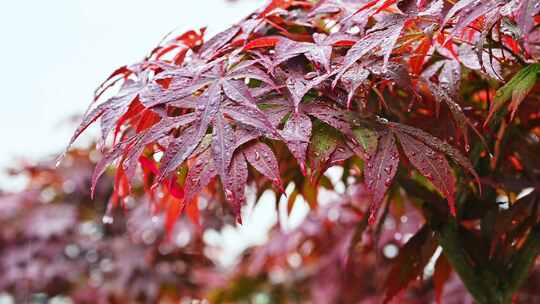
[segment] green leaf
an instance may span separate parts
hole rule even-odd
[[[354,137],[358,142],[361,146],[364,151],[367,155],[373,155],[377,148],[378,138],[378,134],[373,130],[363,127],[357,127],[353,129],[353,133]]]
[[[308,152],[308,155],[313,171],[317,171],[323,167],[325,163],[329,160],[332,154],[336,149],[341,139],[341,135],[337,130],[333,128],[328,125],[321,122],[316,122],[313,127],[312,136]]]
[[[507,83],[502,87],[497,90],[495,98],[491,106],[491,108],[485,124],[489,122],[495,113],[511,98],[512,101],[509,107],[513,118],[518,107],[532,89],[536,83],[540,72],[540,63],[534,63],[522,69]]]

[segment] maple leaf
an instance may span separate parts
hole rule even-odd
[[[385,284],[386,294],[384,299],[384,303],[388,303],[398,292],[407,287],[413,280],[422,275],[424,268],[434,253],[437,248],[434,235],[426,226],[423,226],[401,249],[398,256],[394,260],[393,266],[388,275]]]
[[[396,136],[404,154],[416,169],[431,182],[436,189],[447,199],[451,214],[456,215],[455,202],[455,178],[448,162],[445,157],[445,153],[469,171],[477,178],[476,173],[466,158],[448,144],[444,144],[434,137],[419,130],[395,124],[389,124],[394,127],[392,131],[383,133],[380,137],[377,144],[373,144],[373,135],[363,135],[359,130],[355,131],[361,142],[365,141],[368,151],[364,174],[366,186],[371,195],[370,215],[369,219],[370,223],[374,223],[380,205],[396,174],[399,161],[399,154],[395,138]]]
[[[228,170],[225,178],[223,181],[223,186],[226,200],[230,203],[234,213],[236,217],[237,222],[242,223],[241,215],[241,211],[240,209],[245,200],[245,186],[247,182],[248,175],[247,164],[244,156],[242,153],[238,153],[233,157],[231,165]]]
[[[451,159],[456,163],[469,172],[476,180],[479,186],[480,184],[480,179],[476,171],[469,160],[460,152],[455,148],[449,144],[443,141],[420,129],[409,126],[404,124],[382,121],[383,124],[386,124],[399,132],[407,134],[412,136],[419,140],[426,145],[433,149],[441,152]]]
[[[316,183],[317,175],[317,171],[324,172],[327,168],[336,158],[336,154],[344,151],[337,151],[345,148],[339,145],[344,141],[339,131],[323,123],[318,121],[313,128],[312,135],[308,149],[308,157],[310,161],[310,168],[312,168],[311,177],[313,183]]]
[[[281,137],[256,105],[256,101],[251,95],[245,84],[239,80],[248,77],[271,83],[271,79],[253,65],[255,61],[239,62],[233,69],[226,73],[222,62],[195,71],[183,68],[161,74],[157,81],[161,79],[171,79],[166,89],[159,84],[149,86],[140,96],[143,105],[150,108],[158,107],[164,103],[175,108],[185,109],[193,112],[176,117],[165,117],[143,135],[136,135],[114,147],[105,159],[101,162],[95,178],[99,177],[105,167],[123,154],[127,155],[127,160],[123,164],[131,176],[138,158],[145,146],[159,139],[167,139],[168,144],[161,162],[160,173],[156,182],[160,182],[191,156],[211,125],[214,134],[212,144],[214,163],[218,170],[222,180],[224,180],[234,148],[233,128],[223,115],[228,115],[236,120],[237,127],[248,126],[254,127],[276,137]],[[172,136],[166,131],[181,127],[179,136]],[[196,91],[205,89],[198,97],[193,95]],[[199,78],[190,80],[194,75]]]
[[[397,171],[399,162],[399,155],[394,135],[388,131],[387,133],[382,135],[377,145],[377,150],[370,155],[365,166],[364,172],[367,188],[370,192],[372,197],[371,200],[369,221],[372,225],[375,221],[378,209],[382,201],[385,194],[390,186]]]
[[[450,166],[442,153],[439,153],[433,150],[420,141],[409,135],[402,133],[397,133],[396,135],[404,152],[407,157],[420,173],[433,183],[433,184],[448,200],[450,210],[453,215],[456,216],[455,201],[455,179]]]
[[[278,166],[278,162],[272,150],[265,144],[261,142],[257,142],[249,145],[244,149],[242,150],[246,159],[254,168],[273,182],[282,192],[284,191],[280,175]]]
[[[314,43],[304,42],[299,42],[284,38],[280,39],[275,48],[275,58],[273,64],[276,65],[280,64],[289,59],[304,53],[305,57],[319,66],[323,67],[325,71],[330,71],[332,51],[334,45],[339,45],[345,42],[349,42],[355,39],[349,35],[345,34],[332,35],[330,36],[323,34],[316,33],[312,35]]]
[[[122,86],[117,96],[112,97],[104,102],[87,111],[84,115],[83,119],[70,140],[67,150],[75,141],[88,127],[90,125],[98,119],[101,118],[101,139],[103,143],[106,141],[107,137],[114,127],[119,119],[127,112],[130,106],[135,100],[140,91],[144,88],[145,84],[140,81],[127,80]]]
[[[443,28],[452,18],[457,19],[455,24],[452,28],[451,32],[447,39],[449,39],[461,32],[464,28],[468,26],[474,21],[480,17],[484,16],[489,12],[496,10],[504,4],[504,1],[494,0],[483,1],[471,0],[460,0],[451,7],[444,19],[442,26]]]
[[[383,58],[385,67],[388,62],[393,48],[406,22],[407,18],[403,16],[392,15],[392,17],[387,18],[386,21],[369,30],[364,37],[356,42],[347,53],[343,64],[337,76],[339,78],[356,62],[364,56],[369,54],[377,48],[380,48]]]
[[[512,100],[509,109],[511,113],[512,120],[521,102],[525,99],[536,83],[540,72],[540,64],[531,64],[521,70],[502,87],[498,89],[495,98],[490,106],[490,110],[485,122],[486,125],[492,118],[494,114],[511,98]]]
[[[540,13],[540,6],[538,6],[537,2],[529,0],[523,0],[519,2],[519,6],[516,11],[516,24],[521,32],[522,37],[523,35],[525,49],[533,56],[538,56],[538,44],[537,46],[538,38],[535,39],[535,29],[537,22],[535,22],[534,17]]]
[[[305,174],[306,153],[310,138],[312,129],[312,124],[311,120],[307,115],[303,114],[293,114],[287,121],[283,130],[282,136],[286,139],[289,149],[295,158],[297,159],[303,173]]]
[[[355,63],[348,69],[344,72],[340,80],[344,87],[348,93],[347,100],[347,108],[351,108],[351,103],[354,96],[359,87],[364,84],[370,75],[370,71],[363,66]]]

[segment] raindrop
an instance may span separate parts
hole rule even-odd
[[[66,154],[66,152],[64,152],[57,160],[55,164],[55,167],[58,168],[61,164]]]
[[[99,266],[101,270],[101,271],[106,273],[111,272],[114,270],[114,266],[113,262],[109,259],[104,259],[100,261]]]
[[[114,218],[112,216],[108,215],[104,215],[102,219],[103,224],[112,224],[114,222]]]
[[[385,257],[390,259],[394,258],[398,255],[399,249],[395,244],[387,244],[383,249],[383,253]]]
[[[306,74],[305,73],[304,77],[306,80],[310,80],[315,78],[317,75],[317,73],[315,72],[310,72]]]
[[[287,261],[291,267],[296,268],[298,268],[302,263],[302,257],[297,253],[292,253],[294,254],[290,254],[287,258]]]
[[[149,229],[148,230],[144,230],[144,231],[142,234],[142,241],[147,245],[149,245],[155,242],[157,238],[157,236],[155,232],[153,230]]]
[[[234,196],[233,192],[229,189],[225,189],[225,196],[227,201],[233,201],[234,197]]]
[[[70,258],[75,258],[79,256],[80,252],[80,248],[75,244],[70,244],[66,246],[64,250],[65,254]]]

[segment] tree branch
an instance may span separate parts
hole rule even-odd
[[[439,245],[443,248],[443,252],[455,271],[459,276],[465,286],[469,291],[475,300],[479,303],[495,303],[492,300],[484,281],[478,274],[479,273],[469,261],[470,260],[463,248],[464,248],[459,237],[458,227],[456,221],[452,221],[442,225],[442,226],[437,232]]]
[[[514,255],[511,267],[509,273],[507,288],[505,290],[505,296],[509,302],[513,295],[521,286],[528,276],[531,268],[540,253],[540,224],[536,224],[531,230],[529,235],[523,247]]]

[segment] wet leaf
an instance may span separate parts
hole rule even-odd
[[[235,138],[234,132],[231,126],[227,123],[222,115],[218,114],[215,118],[213,125],[213,129],[211,149],[215,165],[222,181],[225,180],[227,175],[229,166],[232,158],[235,146]]]
[[[378,143],[375,154],[369,155],[369,159],[366,162],[364,170],[364,177],[367,188],[371,195],[370,213],[369,220],[370,224],[373,224],[376,218],[378,210],[383,200],[384,196],[391,185],[398,168],[399,162],[399,155],[394,136],[393,134],[388,132],[382,135]]]
[[[420,141],[409,135],[402,133],[395,133],[405,154],[410,161],[422,175],[426,177],[435,187],[447,199],[451,213],[455,216],[456,214],[455,203],[455,179],[452,170],[445,157],[442,153],[435,151]]]
[[[394,259],[392,267],[387,277],[385,284],[385,290],[386,288],[384,303],[387,303],[402,290],[408,286],[412,282],[422,275],[424,268],[431,258],[437,247],[433,232],[430,231],[427,226],[423,226],[400,250],[398,256]]]
[[[279,171],[278,162],[273,151],[266,144],[259,142],[251,144],[242,150],[247,161],[258,171],[269,179],[283,192],[283,187]]]
[[[493,117],[496,112],[510,99],[512,99],[509,109],[513,118],[521,102],[525,99],[536,83],[540,72],[540,64],[531,64],[522,69],[509,81],[505,85],[498,89],[492,104],[491,103],[488,117],[486,119],[485,124],[487,124]]]
[[[293,114],[286,123],[282,135],[286,140],[290,151],[297,160],[304,174],[306,169],[305,165],[306,161],[306,153],[309,141],[311,135],[312,127],[311,119],[307,116],[303,114]]]
[[[245,202],[245,191],[248,175],[247,164],[243,154],[241,153],[236,153],[233,158],[230,167],[224,180],[222,180],[225,198],[230,204],[234,214],[238,223],[242,223],[241,214],[241,208]]]

